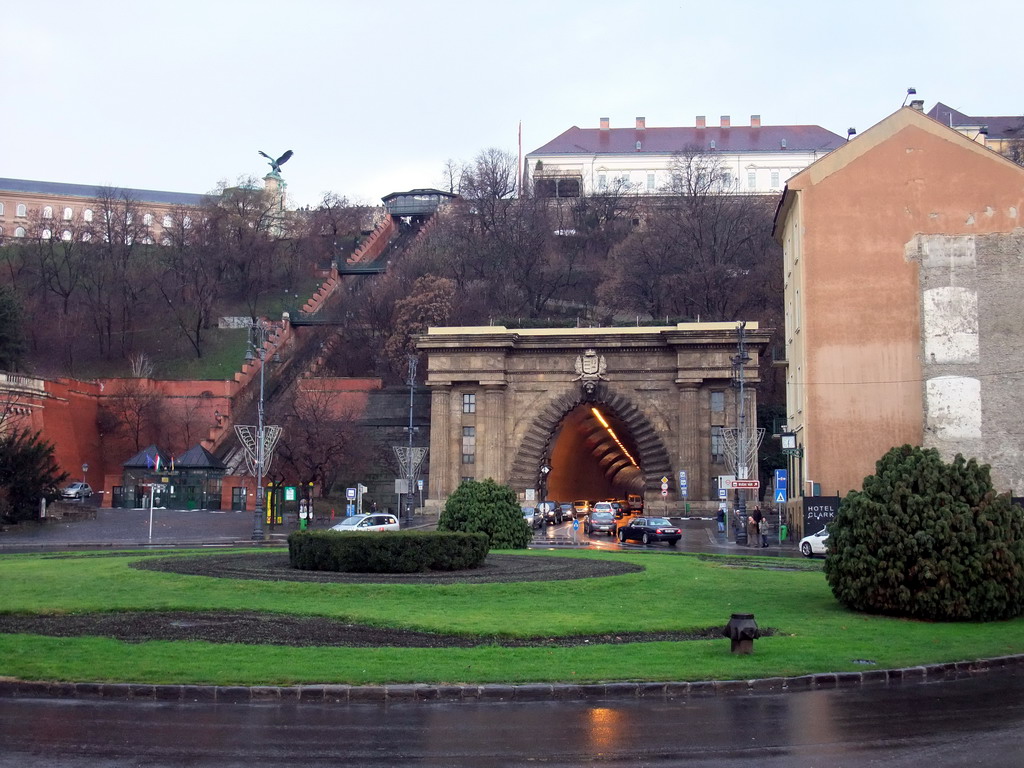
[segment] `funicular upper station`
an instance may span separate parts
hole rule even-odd
[[[691,508],[695,511],[717,508],[717,476],[727,473],[723,431],[736,426],[738,391],[732,386],[737,345],[737,323],[684,323],[657,327],[547,329],[507,329],[503,326],[432,328],[417,343],[427,355],[427,384],[431,391],[431,478],[428,505],[440,505],[463,479],[491,479],[508,484],[523,498],[564,500],[618,498],[639,492],[654,511],[663,504],[679,510],[682,503],[678,482],[679,470],[687,472]],[[743,374],[748,385],[758,383],[758,361],[768,342],[768,334],[752,322],[745,325],[746,351]],[[756,429],[754,386],[746,388],[744,415]],[[669,478],[667,496],[662,493],[663,478]]]

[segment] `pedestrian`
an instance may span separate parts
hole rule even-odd
[[[758,518],[754,515],[760,515],[760,510],[755,508],[754,512],[747,517],[747,546],[754,547],[758,546],[758,537],[759,525]]]
[[[718,531],[722,534],[725,530],[725,523],[726,515],[724,506],[720,506],[718,510],[717,517]]]
[[[767,548],[769,545],[768,541],[769,533],[769,520],[766,515],[762,515],[762,518],[759,524],[759,528],[761,537],[761,544],[762,548]]]

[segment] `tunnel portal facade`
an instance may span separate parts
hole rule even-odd
[[[652,510],[681,508],[686,501],[694,512],[717,508],[717,476],[729,473],[723,431],[736,427],[738,389],[732,385],[737,345],[737,323],[689,323],[661,327],[561,329],[507,329],[501,326],[433,328],[418,339],[418,348],[427,354],[426,382],[431,391],[430,467],[428,505],[441,505],[462,480],[491,478],[510,485],[522,501],[623,498],[639,493]],[[744,371],[747,427],[756,429],[756,389],[759,359],[770,334],[747,322]],[[688,496],[684,499],[680,491],[680,470],[687,474]],[[661,492],[667,478],[668,493]]]

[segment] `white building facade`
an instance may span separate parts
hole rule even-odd
[[[628,190],[642,194],[659,195],[671,186],[674,168],[678,166],[681,153],[698,153],[715,163],[723,187],[739,193],[760,194],[780,193],[788,179],[816,160],[845,143],[846,139],[819,126],[794,125],[763,126],[759,115],[752,115],[749,125],[733,126],[729,116],[722,116],[718,127],[709,127],[705,117],[697,116],[695,127],[647,127],[645,118],[637,117],[633,128],[611,128],[609,118],[601,118],[597,129],[583,129],[573,126],[556,138],[525,156],[523,187],[542,197],[574,197]]]

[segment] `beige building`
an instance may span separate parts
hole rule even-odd
[[[124,188],[108,189],[99,186],[5,178],[0,178],[0,243],[8,239],[40,236],[73,239],[82,229],[100,221],[105,205],[124,203],[128,199],[136,205],[142,218],[141,224],[149,230],[152,242],[159,242],[163,228],[171,225],[167,219],[176,208],[198,206],[206,196],[197,194]]]
[[[790,179],[776,215],[775,236],[784,249],[788,429],[796,434],[798,454],[791,464],[790,495],[841,494],[860,487],[878,459],[891,447],[907,443],[939,448],[947,459],[959,452],[991,464],[997,488],[1024,490],[1024,431],[1020,425],[1020,395],[1024,390],[1024,327],[1020,311],[1024,279],[1024,169],[911,106],[900,110]]]

